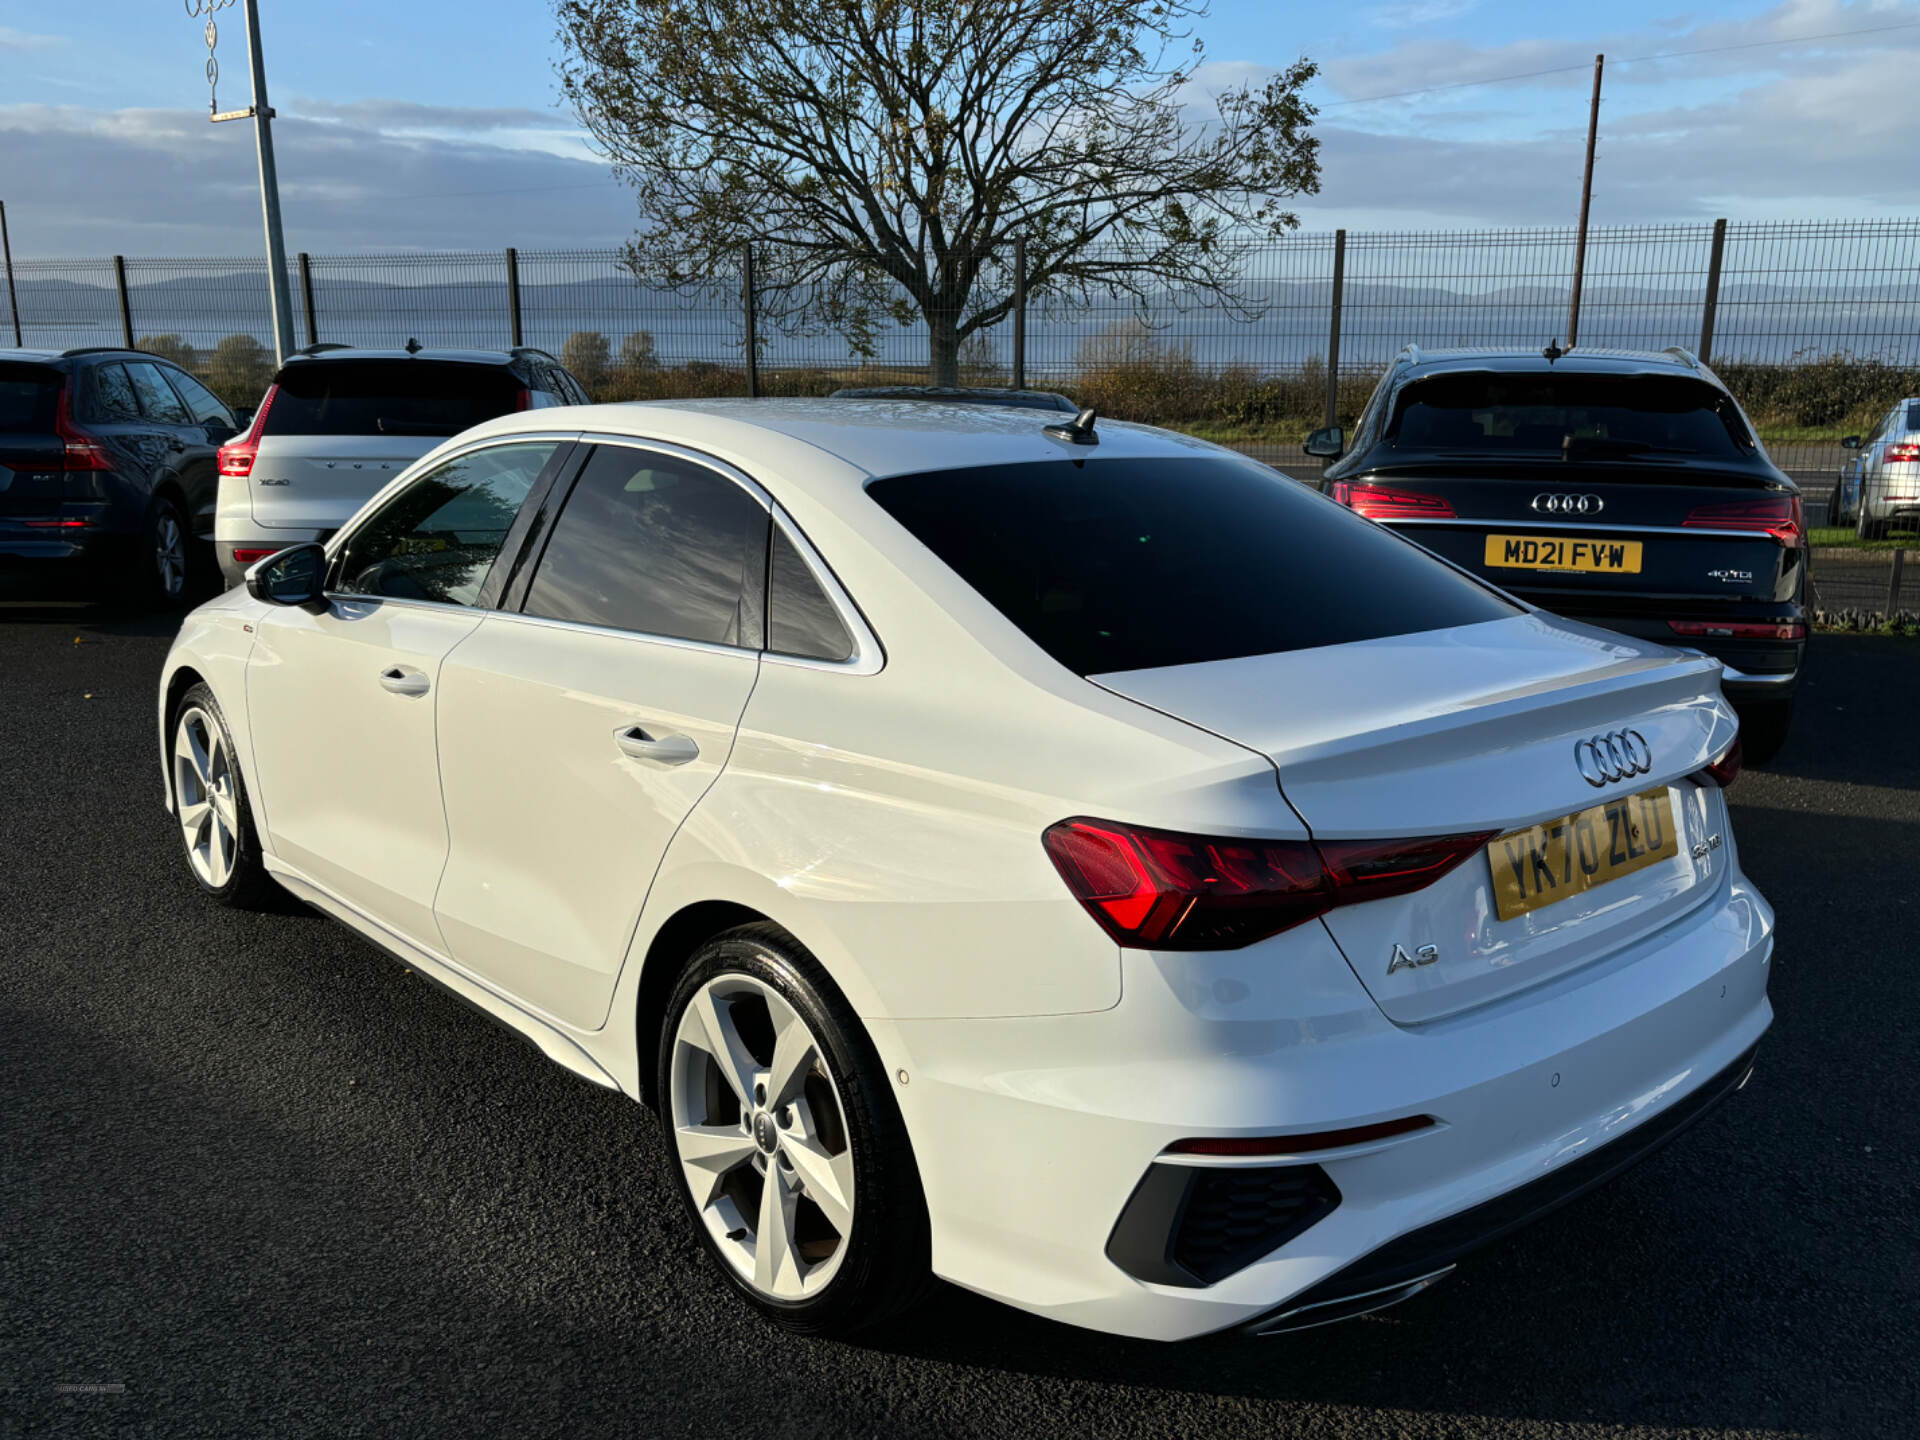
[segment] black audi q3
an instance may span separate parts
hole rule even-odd
[[[1340,428],[1314,432],[1306,453],[1331,460],[1321,484],[1334,499],[1422,544],[1533,606],[1631,635],[1705,652],[1723,661],[1723,690],[1740,714],[1746,763],[1765,763],[1785,740],[1805,646],[1806,539],[1800,491],[1770,460],[1732,394],[1708,367],[1681,349],[1652,353],[1596,350],[1421,350],[1410,345],[1390,366],[1356,422],[1350,445]]]

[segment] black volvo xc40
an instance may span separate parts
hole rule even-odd
[[[1738,404],[1714,372],[1686,352],[1422,350],[1409,346],[1388,369],[1347,438],[1339,429],[1314,432],[1306,451],[1332,460],[1321,482],[1332,497],[1540,608],[1635,636],[1705,652],[1724,662],[1723,690],[1740,714],[1747,763],[1764,764],[1785,740],[1805,647],[1806,542],[1800,490],[1767,456]]]

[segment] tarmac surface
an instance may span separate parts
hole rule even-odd
[[[664,1178],[655,1121],[635,1104],[573,1078],[345,930],[304,909],[240,915],[201,901],[160,800],[153,699],[171,622],[75,606],[0,603],[0,773],[6,774],[0,892],[0,1434],[326,1436],[634,1434],[752,1436],[1599,1436],[1920,1434],[1920,1171],[1911,1137],[1920,1111],[1920,643],[1862,637],[1815,637],[1796,731],[1774,769],[1746,774],[1732,795],[1742,861],[1779,912],[1774,1024],[1749,1087],[1629,1176],[1466,1263],[1449,1281],[1389,1313],[1288,1337],[1157,1346],[1067,1329],[947,1288],[907,1320],[860,1344],[797,1339],[760,1323],[708,1271]]]

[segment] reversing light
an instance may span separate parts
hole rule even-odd
[[[1252,1137],[1198,1137],[1179,1140],[1166,1147],[1166,1154],[1189,1154],[1229,1157],[1255,1157],[1311,1153],[1368,1143],[1432,1127],[1436,1123],[1432,1116],[1416,1115],[1354,1127],[1295,1135]]]
[[[1337,906],[1411,892],[1431,884],[1481,848],[1494,832],[1412,839],[1321,842],[1200,836],[1076,817],[1051,826],[1043,836],[1046,850],[1069,889],[1114,941],[1127,947],[1173,950],[1235,949],[1310,921]]]
[[[1805,532],[1802,502],[1799,496],[1773,497],[1695,507],[1682,522],[1683,527],[1743,531],[1771,536],[1786,548],[1798,548],[1804,544]]]

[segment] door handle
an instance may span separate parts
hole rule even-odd
[[[379,672],[379,680],[382,687],[392,693],[410,697],[424,696],[430,688],[430,681],[423,672],[398,665],[390,665]]]
[[[640,724],[632,724],[615,731],[615,738],[618,748],[629,757],[671,766],[683,765],[698,757],[699,747],[691,737],[678,734],[653,736]]]

